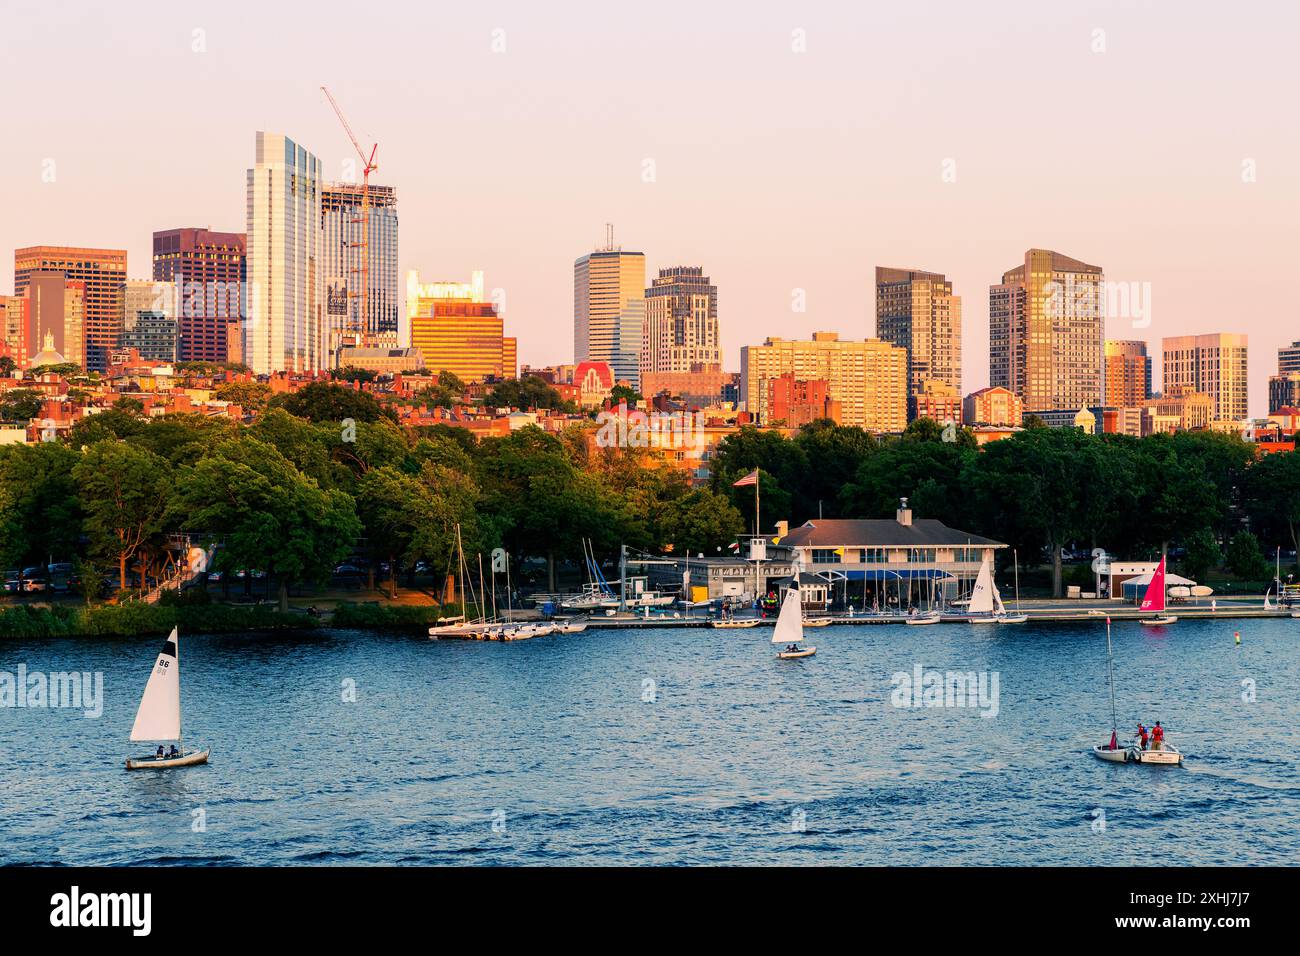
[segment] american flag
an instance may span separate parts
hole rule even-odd
[[[733,487],[741,487],[753,485],[757,485],[759,473],[758,469],[755,470],[733,483]]]

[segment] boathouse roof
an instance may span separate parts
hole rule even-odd
[[[939,546],[1004,548],[1005,544],[985,537],[950,528],[937,519],[911,519],[907,525],[888,518],[882,519],[815,519],[791,530],[777,541],[777,547],[805,547],[826,548],[849,547],[932,547]]]

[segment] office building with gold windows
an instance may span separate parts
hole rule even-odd
[[[496,305],[484,297],[483,272],[475,270],[469,283],[445,282],[422,283],[417,272],[412,269],[407,276],[407,311],[412,347],[422,354],[424,367],[431,373],[450,372],[466,383],[515,378],[517,374],[517,339],[504,336],[504,324]]]
[[[1152,394],[1152,367],[1145,340],[1107,340],[1104,345],[1105,363],[1105,405],[1109,407],[1128,407],[1141,406]]]
[[[1102,267],[1091,265],[1050,250],[1029,249],[1022,264],[1004,273],[1000,284],[989,287],[990,359],[990,385],[1008,388],[1019,397],[1026,412],[1077,409],[1103,404],[1104,280]]]
[[[1167,337],[1162,340],[1163,363],[1162,392],[1166,398],[1186,392],[1198,392],[1209,396],[1213,403],[1210,421],[1242,421],[1248,417],[1247,362],[1247,336],[1243,334],[1216,333],[1214,334]]]
[[[827,398],[839,403],[842,424],[858,426],[877,433],[903,432],[907,424],[907,353],[905,349],[877,340],[842,341],[834,332],[815,332],[810,341],[793,341],[770,337],[762,346],[746,346],[741,349],[741,402],[760,424],[769,424],[772,417],[769,407],[769,381],[789,373],[798,381],[821,380],[827,382]]]
[[[876,336],[908,351],[909,417],[929,416],[933,409],[924,397],[942,393],[955,397],[959,409],[961,380],[961,298],[953,294],[951,282],[942,274],[877,266],[875,273],[876,289]],[[946,390],[929,383],[942,383],[950,388]]]
[[[23,295],[35,273],[60,273],[66,281],[79,283],[83,294],[81,341],[67,345],[60,351],[68,361],[75,361],[89,370],[106,372],[109,351],[117,348],[124,321],[123,291],[127,269],[127,252],[123,250],[54,246],[37,246],[14,250],[15,294]],[[33,343],[41,340],[28,337],[29,352],[40,346]]]

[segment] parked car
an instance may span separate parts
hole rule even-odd
[[[22,590],[21,577],[21,573],[17,570],[4,571],[3,586],[4,593],[17,593]]]
[[[49,576],[43,567],[30,567],[24,569],[22,573],[22,591],[28,593],[44,592],[49,590]]]

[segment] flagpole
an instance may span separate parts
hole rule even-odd
[[[759,476],[756,472],[755,477],[755,536],[761,534],[760,506],[759,481]]]

